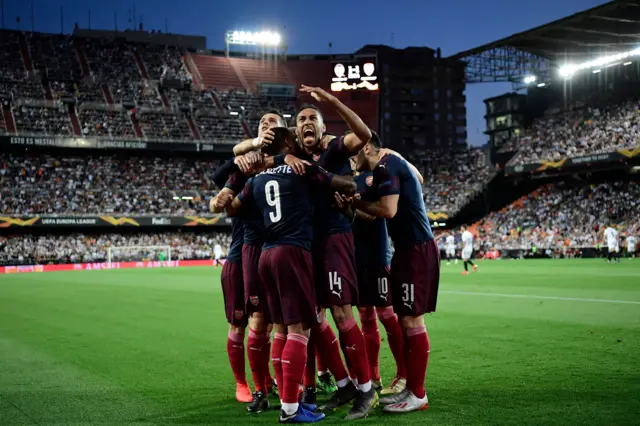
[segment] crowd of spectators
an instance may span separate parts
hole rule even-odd
[[[615,104],[600,108],[585,108],[565,113],[548,116],[536,120],[524,134],[507,142],[500,150],[504,152],[517,151],[508,164],[517,165],[546,161],[556,161],[563,158],[605,153],[617,150],[637,147],[640,143],[640,102],[636,99],[619,104]]]
[[[480,192],[488,181],[491,173],[484,150],[478,149],[459,150],[448,151],[435,151],[417,150],[406,157],[414,164],[423,175],[425,183],[423,188],[425,204],[429,211],[440,212],[445,212],[451,215],[456,213],[475,195]]]
[[[14,119],[16,126],[24,132],[28,134],[41,135],[62,135],[67,136],[72,134],[71,125],[68,114],[64,105],[53,107],[34,107],[26,105],[21,106],[13,109]]]
[[[230,246],[231,237],[229,233],[221,232],[192,233],[186,232],[155,232],[153,233],[113,233],[92,235],[91,234],[43,235],[19,235],[6,237],[0,236],[0,265],[99,262],[107,261],[108,248],[140,246],[170,246],[172,260],[212,259],[214,246],[219,244],[225,254]],[[113,249],[112,254],[112,261],[159,260],[161,249],[121,250]]]
[[[79,121],[82,128],[82,134],[85,136],[108,137],[113,138],[123,138],[127,139],[136,137],[127,111],[116,111],[83,109],[78,112]]]
[[[45,155],[22,155],[0,154],[0,212],[7,215],[70,214],[208,214],[208,200],[215,194],[214,185],[207,179],[219,164],[217,161],[197,160],[176,157],[166,158],[104,156],[74,157],[70,156],[56,157]],[[173,199],[184,196],[188,191],[193,200]]]
[[[634,181],[594,184],[580,184],[558,183],[543,187],[514,202],[504,209],[490,214],[474,226],[478,234],[479,248],[484,249],[531,249],[534,245],[537,249],[574,248],[594,247],[602,242],[604,228],[613,224],[618,225],[621,231],[637,232],[640,227],[640,182]]]

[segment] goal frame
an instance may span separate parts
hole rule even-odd
[[[110,269],[112,265],[113,251],[125,251],[142,250],[140,249],[149,250],[163,250],[167,253],[167,257],[163,263],[170,265],[172,258],[172,251],[171,246],[167,245],[145,246],[112,246],[108,247],[107,256],[107,264]],[[138,260],[142,262],[142,259]]]

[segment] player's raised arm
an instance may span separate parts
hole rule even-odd
[[[352,132],[344,137],[344,145],[347,150],[352,153],[357,153],[371,138],[372,134],[369,128],[356,113],[341,102],[338,98],[322,89],[317,87],[311,87],[302,85],[300,92],[310,93],[318,102],[326,102],[333,106],[346,123]]]

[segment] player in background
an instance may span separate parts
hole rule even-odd
[[[266,229],[264,250],[260,259],[260,277],[265,286],[270,314],[274,323],[275,333],[272,358],[277,379],[280,384],[281,404],[280,423],[316,422],[323,419],[325,414],[312,412],[298,402],[299,387],[305,368],[310,325],[317,321],[311,250],[313,230],[312,225],[313,208],[310,197],[312,191],[316,191],[322,186],[354,192],[356,183],[324,171],[317,167],[309,167],[303,175],[295,174],[291,167],[284,165],[284,154],[273,142],[271,148],[283,156],[276,166],[268,169],[249,180],[240,195],[233,200],[226,212],[232,217],[242,209],[255,205],[263,214],[264,225]]]
[[[627,251],[630,258],[634,258],[636,255],[636,251],[637,239],[638,238],[633,235],[628,235],[626,240],[627,246]]]
[[[405,355],[407,375],[407,387],[403,392],[382,398],[381,402],[387,404],[384,408],[384,412],[401,413],[426,409],[429,405],[424,385],[430,347],[423,314],[434,312],[436,307],[440,268],[439,250],[428,221],[425,205],[422,196],[422,187],[418,179],[406,161],[391,154],[379,159],[379,152],[382,147],[379,138],[372,138],[358,156],[358,170],[373,169],[373,187],[377,191],[378,201],[371,203],[358,198],[353,201],[354,207],[370,215],[387,219],[389,235],[393,241],[395,249],[391,264],[391,287],[394,310],[398,314],[405,338]]]
[[[612,258],[615,262],[619,262],[618,256],[619,248],[619,234],[614,225],[611,225],[604,229],[604,236],[608,250],[607,262],[611,264]]]
[[[222,264],[221,262],[221,258],[223,254],[223,252],[222,248],[219,243],[218,245],[217,242],[214,247],[214,266],[218,267]]]
[[[450,233],[446,236],[445,241],[445,252],[447,260],[447,265],[450,265],[450,262],[453,257],[455,259],[454,263],[457,264],[458,262],[455,251],[455,239],[454,235]]]
[[[473,244],[474,236],[465,226],[461,227],[462,232],[461,236],[463,248],[462,247],[461,257],[463,261],[465,270],[461,273],[464,275],[468,275],[468,267],[470,264],[473,268],[473,272],[477,272],[477,265],[474,264],[471,259],[473,252]]]
[[[312,333],[318,355],[322,362],[335,376],[338,388],[329,402],[319,408],[323,411],[331,411],[355,398],[356,402],[347,419],[365,417],[378,401],[378,396],[372,386],[368,364],[365,340],[354,317],[352,307],[358,303],[358,293],[355,262],[355,251],[350,220],[335,207],[334,193],[328,189],[313,192],[314,204],[314,233],[313,256],[317,299],[320,307],[320,324],[313,328]],[[347,107],[334,96],[320,88],[309,87],[302,85],[301,92],[310,94],[316,101],[326,103],[335,109],[353,133],[336,138],[323,137],[326,131],[322,113],[315,105],[303,105],[296,115],[296,133],[306,154],[302,158],[332,173],[340,175],[351,175],[350,157],[358,152],[371,137],[371,131],[358,115]],[[357,388],[352,383],[342,361],[337,340],[325,317],[325,308],[330,308],[339,332],[340,346],[347,362],[357,381]]]
[[[404,357],[404,341],[402,331],[393,307],[389,286],[390,268],[392,253],[385,219],[372,216],[355,209],[353,226],[359,294],[359,303],[358,307],[363,333],[365,337],[370,373],[373,383],[383,396],[400,393],[406,388],[406,367]],[[380,319],[387,333],[387,339],[396,364],[396,373],[390,385],[383,390],[379,370],[380,334],[377,324],[376,317]],[[375,201],[377,196],[373,186],[373,174],[371,170],[358,171],[356,155],[350,159],[360,197],[366,201]],[[402,158],[397,152],[387,149],[380,149],[379,158],[389,155],[395,155]],[[408,163],[422,185],[423,179],[418,170]],[[343,208],[341,198],[337,197],[336,201],[339,207]],[[372,131],[372,139],[380,139],[376,133]]]

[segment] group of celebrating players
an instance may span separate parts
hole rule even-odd
[[[230,326],[227,349],[236,384],[236,399],[247,403],[249,413],[259,413],[269,408],[268,394],[276,384],[281,403],[280,423],[308,423],[322,420],[327,412],[354,401],[346,419],[364,418],[381,402],[385,412],[402,413],[426,409],[428,401],[424,385],[430,346],[423,315],[435,311],[440,271],[439,250],[428,221],[422,195],[422,175],[400,155],[383,147],[379,137],[351,110],[324,89],[303,86],[300,90],[336,109],[351,131],[340,137],[328,136],[321,111],[315,105],[304,105],[297,111],[295,128],[289,129],[283,115],[269,110],[260,120],[258,137],[241,142],[233,148],[235,157],[217,170],[212,180],[222,189],[209,205],[213,212],[225,211],[232,219],[232,242],[221,274],[226,316]],[[384,325],[396,366],[395,379],[383,389],[379,368],[380,336],[377,319]],[[248,325],[247,352],[255,389],[252,395],[245,377],[244,337]],[[329,401],[319,407],[316,403],[316,388],[333,394]],[[326,309],[331,313],[338,330],[338,338],[326,319]],[[352,306],[358,307],[362,330],[355,321]],[[275,374],[275,384],[269,373],[270,360]],[[392,257],[389,238],[393,240],[395,251]]]

